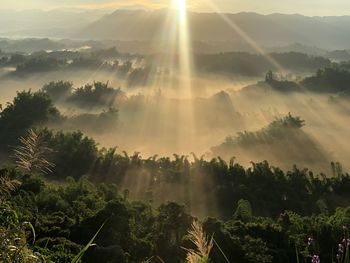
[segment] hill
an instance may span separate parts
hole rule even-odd
[[[225,14],[226,17],[262,46],[273,46],[290,44],[297,42],[305,45],[318,46],[322,48],[342,49],[347,48],[350,38],[350,17],[345,16],[341,17],[310,17],[299,15],[292,15],[278,14],[264,15],[253,13],[239,13],[235,14]],[[105,39],[115,39],[127,41],[156,41],[159,36],[168,14],[166,10],[149,11],[139,10],[118,10],[108,15],[106,15],[77,32],[77,36],[82,38]],[[240,34],[235,31],[230,25],[222,19],[221,15],[214,13],[189,13],[190,34],[193,41],[213,42],[229,42],[235,46],[242,46],[246,43]]]

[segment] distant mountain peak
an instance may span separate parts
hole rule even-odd
[[[266,15],[250,12],[243,12],[235,14],[223,14],[234,23],[247,35],[255,41],[258,45],[268,47],[280,45],[286,45],[297,42],[309,46],[318,46],[321,44],[323,48],[327,48],[331,47],[336,49],[347,48],[350,41],[350,19],[341,18],[341,30],[334,30],[339,22],[339,18],[317,18],[305,16],[297,14],[274,14]],[[167,15],[166,9],[156,10],[151,11],[118,9],[112,13],[93,23],[76,33],[80,38],[89,39],[113,39],[125,41],[137,40],[138,41],[161,41],[155,37],[163,28]],[[190,27],[191,39],[195,41],[209,42],[214,41],[220,41],[236,43],[242,43],[246,42],[243,36],[233,28],[217,13],[198,13],[188,12],[188,18]]]

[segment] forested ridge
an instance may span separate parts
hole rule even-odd
[[[108,89],[108,84],[97,83],[71,91],[71,83],[59,82],[47,85],[38,92],[27,91],[19,92],[12,102],[7,104],[0,113],[0,141],[1,153],[0,186],[0,234],[3,241],[0,245],[0,257],[6,262],[73,262],[95,234],[94,245],[84,252],[81,262],[185,262],[190,249],[198,250],[191,240],[191,224],[196,220],[200,220],[205,235],[214,239],[208,253],[210,262],[297,262],[301,260],[311,261],[312,257],[319,257],[325,262],[337,261],[338,243],[347,238],[350,225],[349,199],[350,175],[343,171],[341,163],[329,163],[332,174],[316,174],[303,167],[295,167],[288,172],[272,166],[266,161],[252,163],[250,167],[243,167],[232,158],[228,163],[219,157],[208,160],[193,154],[189,156],[175,155],[171,157],[155,156],[143,159],[142,153],[129,154],[114,148],[107,149],[99,147],[95,140],[79,132],[68,132],[47,128],[51,121],[57,123],[71,120],[60,112],[53,102],[51,97],[66,98],[62,103],[71,103],[83,108],[91,104],[91,94],[105,93],[120,96],[120,91]],[[283,118],[278,119],[260,131],[239,134],[233,144],[244,145],[266,143],[266,140],[283,137],[286,130],[299,131],[305,123],[302,119],[290,114]],[[105,105],[104,96],[93,96],[99,103],[92,105]]]
[[[350,263],[350,33],[350,16],[346,15],[350,2],[344,0],[298,1],[166,0],[34,0],[18,1],[0,0],[0,263]]]

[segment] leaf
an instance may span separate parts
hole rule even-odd
[[[101,226],[99,229],[88,243],[75,257],[72,261],[71,263],[79,263],[81,259],[85,253],[90,247],[100,232],[104,226],[106,222],[106,220]]]

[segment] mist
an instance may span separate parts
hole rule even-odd
[[[127,76],[101,69],[93,70],[69,70],[39,73],[34,73],[24,76],[11,76],[5,75],[15,69],[4,68],[0,82],[1,88],[1,103],[4,105],[14,97],[17,91],[24,90],[38,91],[46,84],[63,80],[72,83],[71,93],[85,85],[100,82],[112,90],[120,90],[113,95],[107,95],[86,105],[63,97],[53,98],[56,106],[66,119],[58,124],[50,124],[49,127],[58,130],[62,129],[68,131],[80,130],[97,141],[100,148],[118,147],[119,152],[125,151],[129,153],[138,152],[146,158],[156,155],[169,156],[176,154],[189,156],[192,152],[207,159],[214,158],[219,156],[227,161],[234,157],[236,161],[248,167],[251,162],[269,161],[272,165],[286,169],[290,169],[295,165],[308,168],[318,172],[330,173],[330,162],[341,162],[346,170],[349,162],[349,151],[344,143],[348,138],[349,129],[346,124],[349,120],[349,106],[344,102],[331,103],[329,94],[323,94],[307,91],[280,92],[263,83],[263,77],[253,77],[236,74],[197,72],[191,79],[192,86],[190,95],[181,93],[176,87],[180,80],[178,72],[170,74],[163,71],[145,70],[149,65],[138,58],[131,66],[146,72],[130,86],[131,69]],[[239,132],[258,132],[275,120],[290,114],[306,121],[298,135],[287,135],[282,145],[278,145],[273,141],[247,147],[243,145],[228,147],[220,147],[230,136],[233,141]],[[295,79],[297,73],[289,74],[289,78]],[[113,107],[117,113],[108,112]],[[161,83],[168,83],[165,88]]]
[[[325,3],[307,4],[301,14],[257,14],[257,10],[289,9],[286,3],[258,2],[249,12],[230,14],[230,8],[243,9],[239,2],[226,8],[226,2],[208,1],[200,7],[190,0],[165,1],[166,8],[157,10],[154,5],[142,0],[130,10],[110,10],[117,5],[130,5],[130,1],[107,3],[93,1],[65,1],[59,4],[75,8],[44,10],[55,2],[28,0],[21,11],[0,10],[0,237],[0,258],[6,262],[157,263],[201,262],[272,263],[297,262],[350,262],[349,246],[350,212],[350,104],[350,75],[350,16],[306,16],[305,13],[324,14],[341,11],[324,11]],[[25,10],[34,4],[42,10]],[[7,2],[7,6],[18,7],[22,4]],[[207,7],[208,13],[195,12]],[[138,8],[141,2],[150,8]]]

